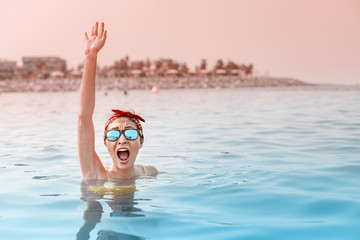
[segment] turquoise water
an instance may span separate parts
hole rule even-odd
[[[128,97],[119,92],[98,92],[95,117],[96,150],[105,163],[111,163],[102,140],[103,126],[112,108],[134,109],[147,120],[144,126],[145,143],[137,158],[138,163],[155,165],[160,171],[158,177],[136,179],[136,192],[117,195],[112,194],[102,195],[88,192],[86,183],[81,181],[76,146],[76,129],[78,93],[9,93],[0,95],[0,239],[231,239],[360,239],[360,89],[353,87],[303,87],[299,88],[265,88],[190,90],[162,90],[157,95],[147,91],[130,91]]]

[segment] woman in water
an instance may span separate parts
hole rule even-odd
[[[144,138],[143,131],[140,121],[145,122],[141,117],[133,113],[116,110],[112,110],[113,114],[105,124],[104,143],[112,159],[112,166],[104,166],[101,161],[95,150],[95,134],[93,120],[93,116],[95,105],[95,80],[97,60],[97,55],[106,42],[107,33],[104,29],[104,23],[99,26],[97,22],[93,27],[90,37],[85,32],[85,59],[80,91],[80,100],[78,116],[78,146],[79,160],[83,179],[129,179],[144,175],[156,175],[158,172],[156,168],[152,166],[136,165],[135,162],[138,152],[143,145]]]

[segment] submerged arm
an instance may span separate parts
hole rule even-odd
[[[97,55],[100,50],[105,44],[107,32],[104,30],[104,26],[103,22],[98,32],[98,23],[96,23],[89,38],[85,32],[86,47],[85,48],[85,59],[80,91],[80,99],[78,117],[78,149],[80,165],[83,178],[92,178],[96,179],[105,177],[105,171],[104,167],[95,151],[95,134],[93,120],[92,121],[95,105],[95,82],[97,59]]]

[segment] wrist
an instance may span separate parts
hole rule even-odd
[[[86,57],[92,58],[96,58],[97,57],[97,53],[85,53],[85,57],[88,58]]]

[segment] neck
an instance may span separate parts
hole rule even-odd
[[[128,168],[122,169],[118,168],[113,164],[111,168],[110,169],[109,173],[110,173],[112,178],[124,179],[128,179],[132,178],[136,176],[135,169],[135,165],[132,166]]]

